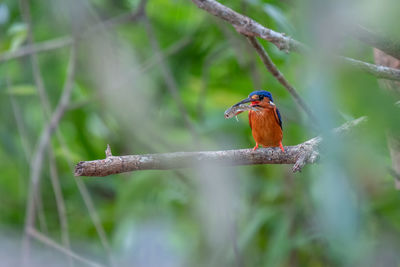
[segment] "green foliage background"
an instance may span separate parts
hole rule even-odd
[[[311,107],[326,130],[353,118],[368,115],[368,122],[349,140],[328,139],[324,164],[308,166],[301,173],[293,174],[290,166],[277,165],[218,168],[214,166],[199,166],[204,170],[144,171],[101,178],[83,178],[110,243],[114,257],[120,266],[234,266],[243,262],[245,266],[399,266],[400,230],[399,194],[388,171],[391,162],[386,140],[388,131],[397,132],[399,112],[394,105],[397,96],[381,89],[375,77],[342,66],[318,65],[318,48],[314,58],[280,51],[270,43],[261,41],[278,67]],[[191,1],[148,0],[146,11],[163,52],[177,43],[186,44],[164,60],[170,69],[197,136],[193,138],[182,119],[181,114],[167,88],[159,61],[137,75],[134,82],[123,83],[124,90],[114,90],[111,94],[120,94],[126,100],[120,106],[112,104],[102,89],[100,73],[93,71],[93,43],[104,38],[113,42],[116,56],[120,52],[129,54],[134,74],[156,56],[143,20],[119,24],[101,30],[78,42],[78,61],[71,106],[62,119],[58,131],[67,146],[62,146],[55,134],[51,141],[66,207],[72,251],[108,265],[107,257],[75,181],[71,167],[79,161],[104,158],[105,145],[110,143],[114,155],[246,148],[255,145],[245,115],[239,115],[239,122],[224,119],[223,111],[256,89],[266,89],[272,93],[283,117],[284,131],[284,145],[295,145],[318,134],[287,92],[266,70],[248,43],[227,24],[199,9]],[[41,132],[46,124],[33,76],[29,56],[0,63],[0,139],[2,144],[0,152],[0,234],[12,233],[13,239],[18,241],[23,233],[31,160]],[[37,43],[88,29],[99,21],[137,10],[138,0],[114,0],[58,1],[30,1],[34,39]],[[303,1],[254,0],[248,1],[222,1],[228,6],[251,17],[266,26],[312,45],[318,39],[314,32],[316,17],[335,15],[336,1]],[[0,3],[0,53],[20,50],[26,44],[27,26],[22,19],[18,1],[7,0]],[[69,46],[39,54],[39,62],[52,111],[57,106],[66,74]],[[53,191],[50,181],[49,162],[46,153],[40,185],[44,219],[36,221],[36,229],[60,244],[60,225]],[[395,10],[400,6],[394,1],[365,1],[352,1],[350,5],[375,27],[390,34],[397,31]],[[342,54],[373,63],[372,49],[346,35],[333,46]],[[19,250],[9,246],[0,256],[18,258]],[[146,107],[145,116],[137,119],[135,105],[140,102]],[[143,100],[124,93],[135,90],[147,96]],[[34,242],[41,252],[53,249]],[[60,254],[57,263],[66,265],[66,258]]]

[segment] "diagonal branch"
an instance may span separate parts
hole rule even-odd
[[[287,36],[285,34],[276,32],[262,25],[248,17],[238,13],[214,0],[192,0],[198,7],[232,24],[238,32],[246,36],[259,37],[268,41],[275,45],[279,49],[287,52],[292,51],[303,53],[309,53],[310,49],[306,45]],[[388,68],[382,69],[382,66],[380,66],[352,59],[347,57],[341,57],[344,63],[348,64],[353,67],[371,74],[379,78],[383,78],[387,79],[400,81],[400,70],[392,68]],[[356,61],[357,64],[353,63]]]
[[[23,46],[17,50],[15,51],[5,52],[1,54],[0,55],[0,62],[3,62],[37,53],[49,51],[61,48],[67,46],[71,45],[73,43],[73,39],[69,36],[63,36],[65,37],[61,37],[45,41],[38,43],[30,44]]]
[[[46,245],[47,246],[52,248],[86,265],[87,266],[98,267],[102,267],[102,265],[87,259],[64,247],[54,241],[36,230],[37,229],[31,228],[27,229],[27,233],[38,241]]]
[[[354,30],[352,31],[352,35],[359,40],[386,53],[387,54],[392,56],[400,60],[400,45],[398,41],[370,30],[360,25],[356,25]]]
[[[400,81],[400,70],[398,69],[393,68],[380,65],[377,65],[369,63],[346,57],[339,57],[339,60],[341,60],[346,63],[354,67],[363,71],[371,74],[378,78],[392,80],[396,80]]]
[[[273,62],[265,50],[255,37],[249,36],[247,38],[250,43],[255,49],[259,55],[265,66],[268,70],[286,89],[290,93],[294,99],[297,105],[302,108],[309,117],[311,122],[317,122],[316,118],[313,114],[308,106],[305,102],[297,92],[295,88],[289,83]]]
[[[142,170],[164,170],[195,167],[205,163],[217,164],[229,166],[244,165],[267,164],[294,164],[293,171],[299,171],[307,164],[315,163],[319,157],[319,146],[323,140],[322,137],[316,137],[305,142],[295,146],[289,146],[285,147],[285,152],[281,152],[280,148],[264,148],[254,151],[250,149],[229,150],[221,151],[187,152],[180,152],[156,154],[118,156],[112,156],[109,149],[106,159],[90,161],[82,161],[77,164],[75,168],[75,176],[104,176],[126,172]],[[362,117],[344,124],[334,130],[334,133],[340,135],[345,133],[355,126],[366,121],[366,117]]]
[[[52,149],[48,148],[48,153],[50,172],[50,178],[53,190],[55,197],[58,215],[60,224],[61,236],[62,243],[65,248],[70,249],[70,244],[69,229],[65,203],[64,198],[61,187],[58,173],[56,163],[55,156]],[[73,266],[73,262],[71,257],[68,257],[69,266]]]
[[[248,17],[236,12],[214,0],[192,0],[199,8],[203,9],[212,14],[230,23],[241,33],[248,36],[257,36],[266,40],[272,43],[277,46],[280,50],[291,51],[302,51],[307,50],[305,45],[281,33],[276,32],[263,26],[257,22]]]

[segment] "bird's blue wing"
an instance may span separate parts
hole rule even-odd
[[[280,113],[278,108],[275,109],[275,114],[277,118],[279,124],[281,128],[282,129],[283,129],[282,126],[282,121]]]

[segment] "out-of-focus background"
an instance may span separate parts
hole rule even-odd
[[[309,45],[313,52],[307,55],[285,53],[266,41],[261,42],[277,66],[310,107],[319,125],[317,130],[288,93],[265,68],[250,44],[227,23],[198,8],[193,2],[184,0],[55,0],[51,1],[5,0],[0,3],[0,171],[0,266],[197,266],[400,266],[400,195],[395,186],[396,171],[400,173],[400,147],[396,137],[399,129],[398,84],[378,81],[375,77],[350,67],[336,64],[324,55],[338,54],[373,63],[382,59],[373,48],[355,38],[353,25],[361,25],[393,40],[399,40],[398,15],[400,4],[397,0],[331,1],[307,0],[247,0],[222,2],[235,10],[256,20],[267,27],[286,34]],[[289,165],[227,167],[203,165],[193,169],[162,171],[141,171],[100,178],[73,177],[73,167],[78,161],[104,158],[106,145],[110,144],[114,155],[248,148],[254,145],[246,115],[239,115],[239,121],[224,119],[223,111],[257,89],[270,90],[283,117],[284,145],[295,145],[360,116],[368,116],[368,122],[346,139],[325,138],[321,165],[307,165],[301,173],[293,174]]]

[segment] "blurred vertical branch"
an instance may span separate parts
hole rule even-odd
[[[388,132],[388,145],[392,161],[392,170],[391,174],[394,176],[395,186],[396,190],[400,190],[400,138]],[[374,48],[374,54],[375,62],[380,65],[387,66],[393,68],[400,69],[400,60],[376,48]],[[380,86],[386,90],[388,90],[395,94],[399,97],[400,91],[400,82],[394,81],[384,80],[380,80]]]
[[[35,81],[39,95],[43,108],[44,118],[48,118],[50,115],[50,104],[45,90],[43,78],[40,70],[37,53],[30,53],[31,64],[33,72],[33,77]],[[27,25],[27,39],[28,45],[33,45],[34,41],[33,34],[33,28],[31,16],[30,11],[30,0],[19,0],[20,7],[22,16],[24,21]]]
[[[62,243],[65,248],[70,249],[70,245],[69,230],[67,217],[65,204],[63,195],[59,179],[56,163],[55,157],[51,148],[48,149],[48,154],[50,173],[50,178],[53,190],[55,196],[57,209],[59,217],[61,232],[61,237]],[[68,256],[69,266],[73,266],[73,262],[71,257]]]
[[[34,44],[29,0],[21,0],[20,3],[21,12],[25,21],[28,26],[28,45],[14,52],[5,53],[0,56],[0,61],[4,61],[28,55],[31,57],[34,80],[39,93],[40,99],[45,120],[49,119],[50,121],[44,128],[31,162],[31,169],[29,193],[27,200],[27,207],[25,229],[34,226],[35,220],[35,209],[42,210],[41,206],[36,203],[38,198],[40,176],[44,158],[44,152],[48,146],[53,132],[57,130],[57,136],[61,146],[68,152],[69,150],[61,134],[58,130],[58,124],[65,111],[68,109],[70,95],[73,87],[75,71],[75,43],[81,40],[81,38],[89,35],[101,29],[112,26],[118,23],[130,22],[140,18],[143,12],[146,1],[142,0],[139,4],[139,8],[135,12],[131,12],[99,23],[76,36],[55,39],[38,44]],[[38,52],[48,51],[66,46],[67,45],[72,45],[69,66],[68,64],[67,76],[60,102],[53,114],[50,114],[51,109],[45,88],[37,57]],[[103,228],[94,207],[93,203],[84,183],[79,179],[75,179],[80,193],[89,212],[90,216],[102,243],[109,257],[111,265],[113,265],[110,248]],[[49,158],[50,170],[54,191],[56,196],[61,226],[62,239],[65,246],[68,246],[69,242],[67,228],[67,223],[61,190],[57,190],[57,171],[55,167],[54,159]],[[29,236],[25,235],[22,248],[24,265],[29,260],[30,242]],[[54,154],[50,145],[49,150],[50,157]],[[72,169],[72,163],[69,159],[69,165]],[[39,214],[39,218],[43,218],[43,216]]]
[[[31,164],[30,181],[29,191],[26,205],[25,230],[26,234],[29,228],[34,228],[35,218],[35,202],[34,200],[37,195],[40,180],[44,157],[44,154],[50,142],[52,134],[53,134],[65,112],[69,103],[74,83],[75,72],[76,56],[75,46],[71,47],[71,53],[68,65],[67,76],[64,86],[63,91],[58,104],[53,114],[49,123],[44,127],[35,150]],[[25,266],[30,257],[30,239],[28,234],[24,235],[23,248],[23,259]]]

